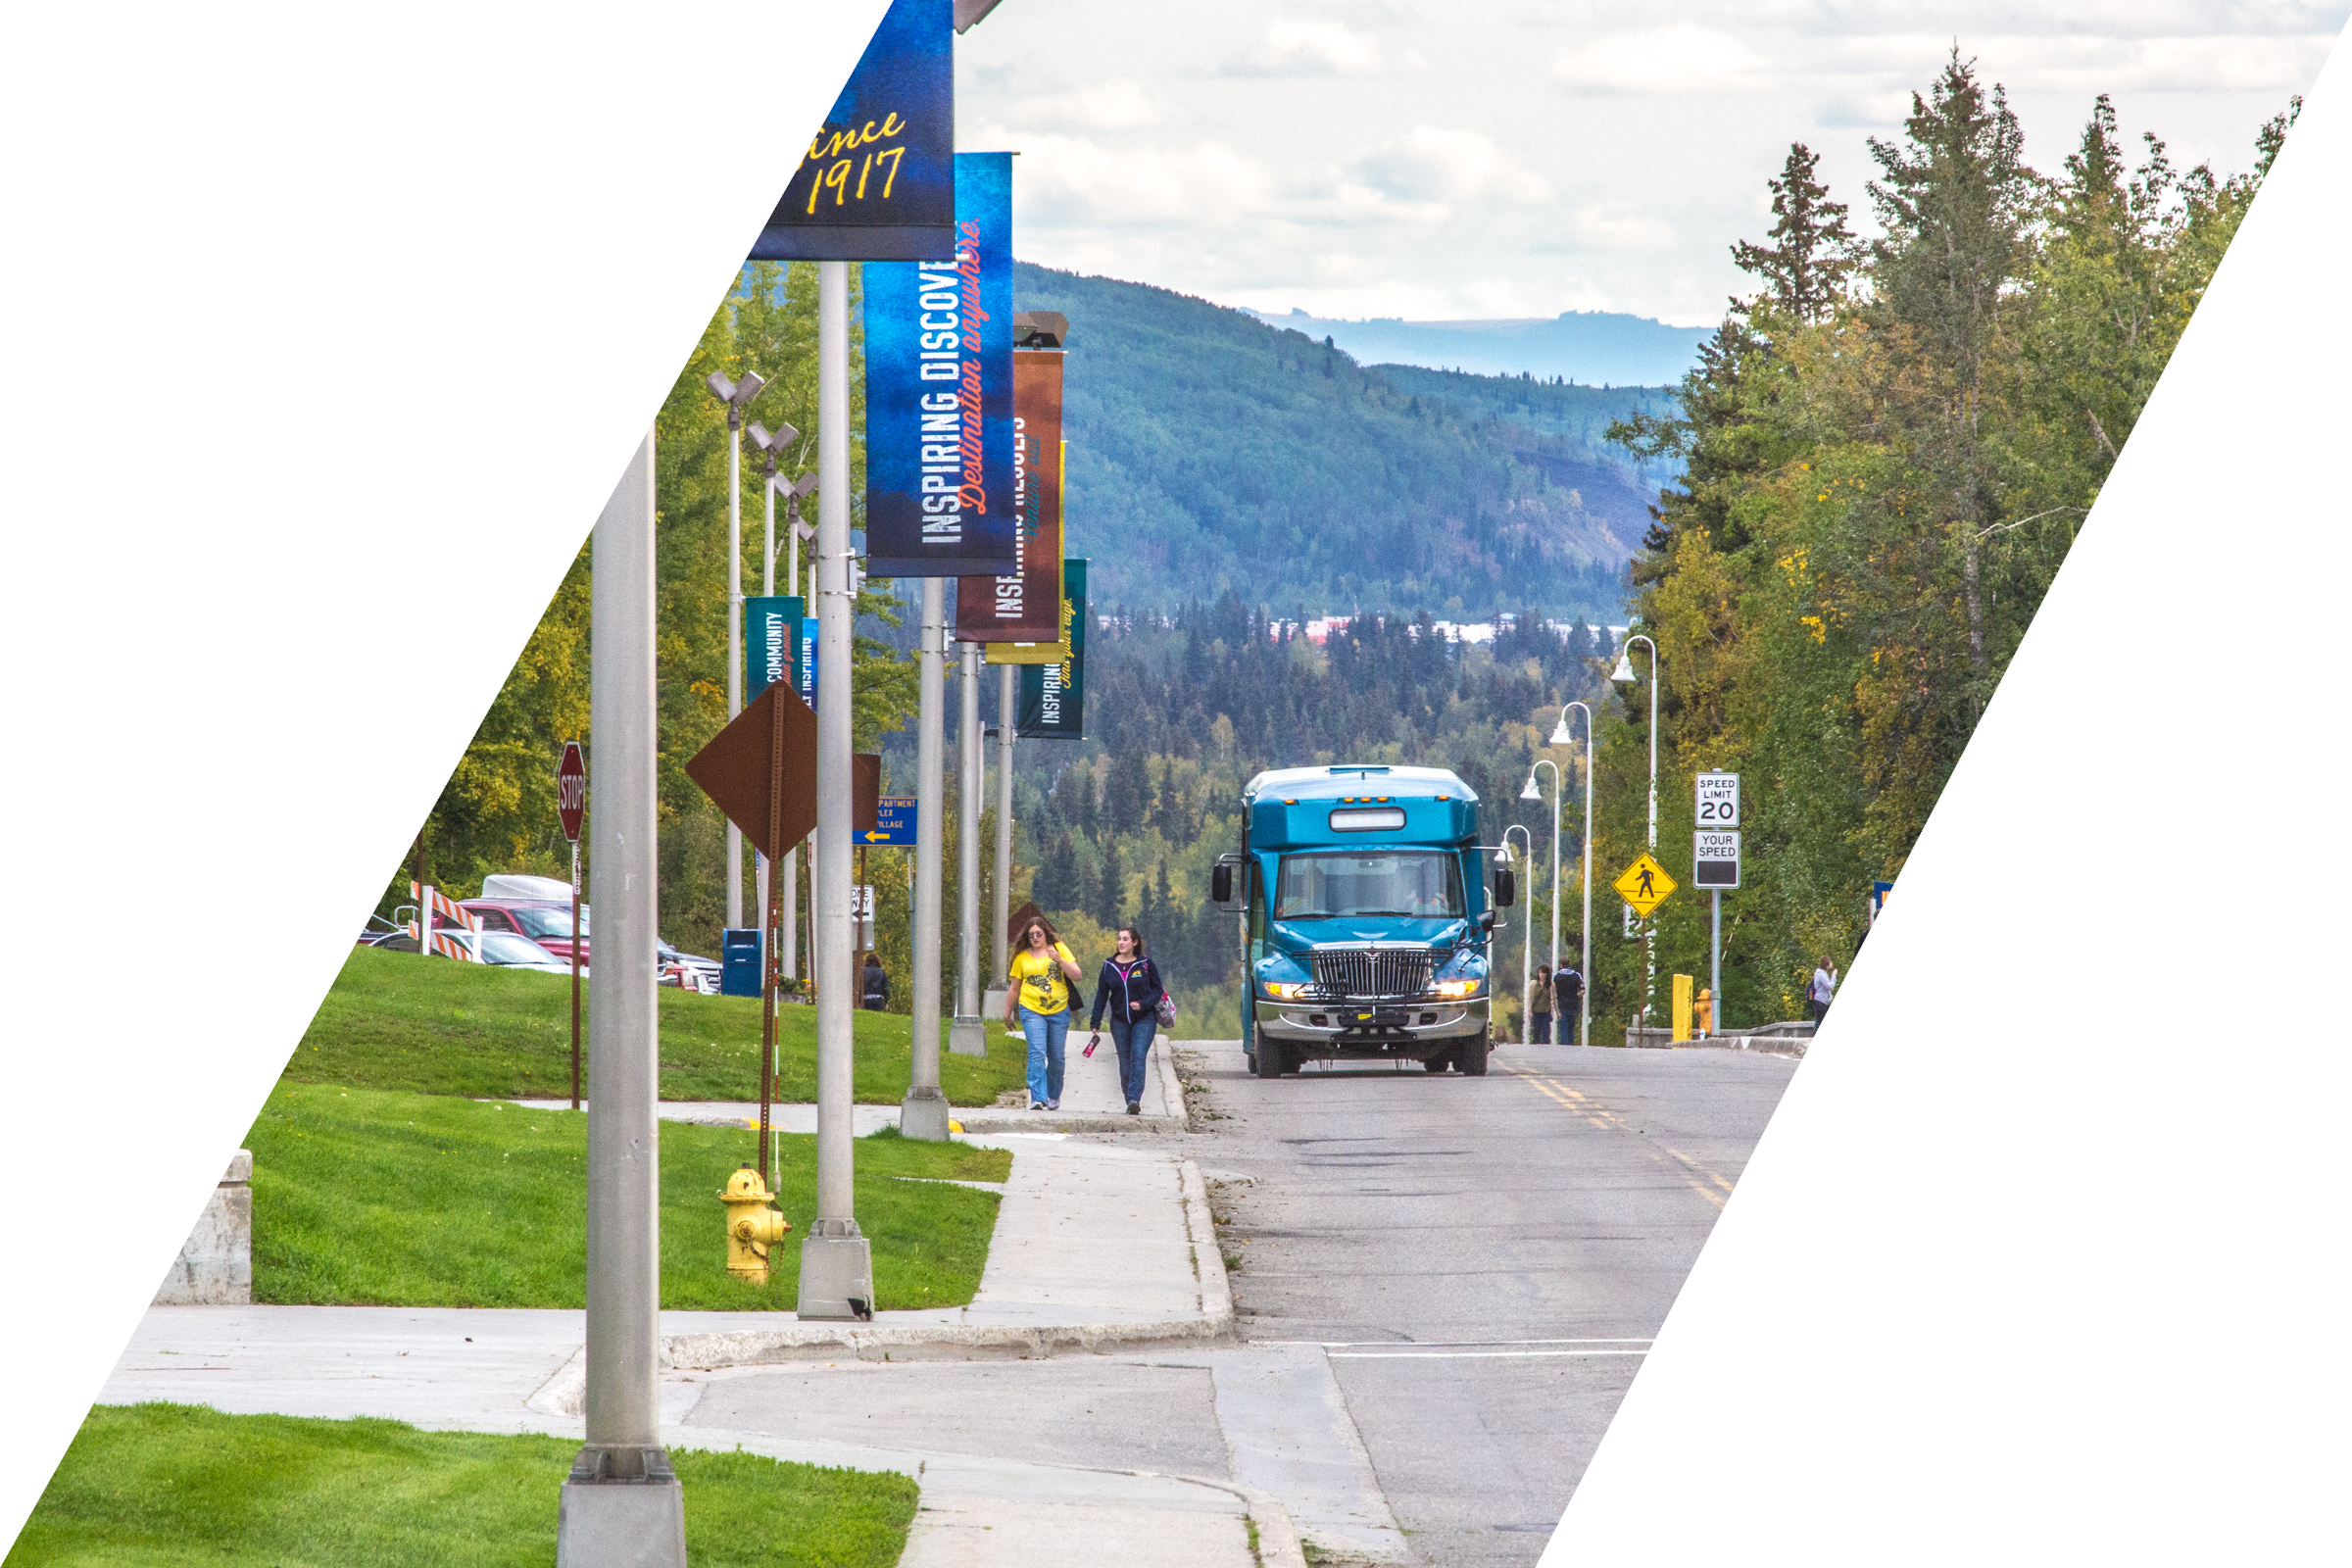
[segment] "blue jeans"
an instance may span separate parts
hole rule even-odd
[[[1123,1022],[1115,1018],[1110,1020],[1109,1027],[1118,1057],[1123,1097],[1130,1104],[1142,1101],[1146,1077],[1147,1059],[1156,1032],[1157,1020],[1155,1013],[1148,1011],[1131,1022]]]
[[[1552,1013],[1538,1011],[1531,1015],[1532,1023],[1529,1039],[1534,1044],[1551,1044],[1551,1033]]]
[[[1066,1008],[1051,1014],[1040,1013],[1023,1004],[1016,1009],[1028,1046],[1027,1085],[1033,1103],[1040,1104],[1059,1099],[1065,1072],[1065,1043],[1071,1015]]]

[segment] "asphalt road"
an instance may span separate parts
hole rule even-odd
[[[1505,1050],[1487,1080],[1377,1069],[1257,1081],[1228,1050],[1209,1054],[1210,1102],[1225,1117],[1195,1157],[1250,1181],[1224,1187],[1237,1298],[1253,1341],[1321,1347],[1412,1556],[1422,1563],[2352,1563],[2352,1262],[2188,1190],[2152,1181],[1965,1106],[1960,1138],[1975,1277],[1958,1318],[1988,1344],[1982,1355],[1898,1348],[1925,1319],[1905,1276],[1891,1111],[1937,1101],[1868,1072],[1733,1051],[1584,1051]]]

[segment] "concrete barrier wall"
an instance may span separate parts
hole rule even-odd
[[[241,1304],[254,1298],[254,1157],[250,1152],[192,1142],[185,1150],[141,1150],[124,1154],[0,1154],[0,1302],[32,1302],[77,1308],[95,1304]]]

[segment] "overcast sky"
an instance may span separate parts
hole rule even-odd
[[[1867,220],[1868,136],[1896,137],[1913,89],[1927,86],[1954,40],[2010,93],[2034,167],[2056,171],[2101,90],[2113,95],[2129,138],[2153,129],[2183,168],[2208,159],[2224,173],[2247,167],[2257,126],[2310,84],[2345,21],[2346,0],[2058,0],[2040,5],[1836,3],[1531,4],[1508,0],[1193,0],[1179,7],[1121,0],[1008,0],[958,44],[959,146],[1016,150],[1016,253],[1027,261],[1153,283],[1258,310],[1428,318],[1552,316],[1569,309],[1626,311],[1681,324],[1712,324],[1742,281],[1726,250],[1770,226],[1768,179],[1796,140],[1819,151],[1833,193]]]

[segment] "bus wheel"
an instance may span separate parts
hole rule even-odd
[[[1455,1050],[1454,1059],[1457,1069],[1467,1076],[1487,1076],[1490,1042],[1490,1037],[1484,1033],[1464,1040]]]

